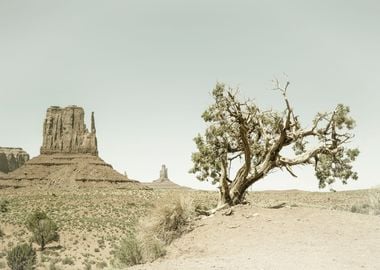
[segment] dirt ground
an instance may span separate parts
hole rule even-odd
[[[363,269],[380,269],[380,216],[351,213],[354,206],[355,211],[367,211],[369,193],[374,191],[363,190],[344,192],[306,192],[293,190],[285,191],[252,192],[248,196],[248,205],[235,207],[231,216],[224,216],[222,212],[210,217],[200,219],[196,221],[194,230],[175,241],[170,245],[166,256],[150,264],[140,265],[130,268],[135,269],[189,270],[194,269]],[[8,269],[6,263],[6,252],[19,243],[28,242],[31,236],[25,227],[26,217],[37,208],[45,211],[59,226],[60,241],[48,245],[46,251],[41,252],[35,244],[38,255],[37,269],[118,269],[113,266],[114,251],[120,240],[133,230],[137,220],[148,214],[153,205],[163,199],[176,195],[189,196],[205,207],[215,207],[218,195],[214,192],[168,190],[160,191],[134,190],[106,188],[85,188],[76,190],[28,188],[10,189],[0,189],[0,201],[7,201],[6,211],[0,212],[0,228],[5,234],[0,240],[0,269]],[[284,208],[274,209],[269,208],[284,203]],[[377,193],[380,199],[380,189]]]
[[[197,222],[197,228],[193,231],[172,243],[168,250],[167,256],[153,263],[130,268],[134,270],[151,269],[159,270],[192,269],[258,269],[262,270],[281,269],[380,269],[380,217],[331,210],[297,207],[287,207],[279,209],[267,209],[250,206],[235,207],[232,216],[224,216],[220,213]]]

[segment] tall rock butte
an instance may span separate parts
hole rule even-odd
[[[189,189],[189,188],[182,186],[179,185],[171,181],[168,176],[168,170],[166,166],[167,165],[162,165],[161,167],[159,179],[155,180],[151,182],[146,182],[142,184],[144,184],[151,188],[156,189]]]
[[[26,162],[29,160],[29,154],[22,149],[23,148],[0,147],[0,171],[4,173],[8,173],[13,171],[20,167]]]
[[[97,142],[95,124],[94,114],[92,111],[91,120],[91,130],[88,131],[84,122],[84,111],[82,107],[72,106],[61,108],[53,105],[52,107],[48,108],[43,126],[43,143],[40,150],[40,154],[69,153],[81,153],[94,155],[98,155]]]
[[[76,106],[71,106],[63,108],[54,106],[48,108],[45,119],[43,123],[43,141],[40,151],[40,155],[26,162],[24,166],[6,175],[0,175],[0,186],[26,186],[36,184],[46,186],[73,186],[104,185],[108,186],[110,184],[123,188],[138,189],[147,188],[137,181],[132,180],[113,169],[111,165],[104,162],[98,155],[97,143],[94,113],[91,116],[91,127],[90,132],[86,127],[84,120],[84,112],[83,108]]]

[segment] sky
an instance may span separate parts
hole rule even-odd
[[[179,184],[197,188],[216,189],[208,183],[200,182],[188,172],[191,167],[191,153],[196,150],[193,138],[206,129],[200,114],[213,102],[210,94],[217,81],[235,87],[239,87],[242,97],[254,99],[262,108],[284,110],[284,104],[280,94],[272,90],[272,79],[290,80],[288,97],[305,127],[310,126],[313,116],[320,111],[332,111],[337,103],[349,105],[357,123],[352,147],[359,147],[361,153],[354,165],[359,174],[359,180],[348,185],[332,185],[337,190],[365,188],[380,185],[378,162],[380,125],[376,119],[380,114],[380,16],[380,1],[311,1],[291,0],[287,1],[165,0],[114,0],[100,1],[38,0],[32,1],[0,0],[0,146],[23,147],[32,157],[38,155],[42,140],[42,126],[47,107],[54,105],[65,106],[74,104],[85,108],[87,125],[93,110],[95,116],[100,157],[121,173],[126,172],[130,178],[148,182],[158,178],[161,164],[167,164],[170,179]],[[280,171],[271,174],[253,186],[253,190],[286,189],[318,190],[318,182],[310,166],[295,169],[298,179]]]

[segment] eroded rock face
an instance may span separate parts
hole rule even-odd
[[[138,181],[130,179],[113,169],[111,165],[103,161],[98,155],[94,113],[91,117],[91,130],[88,131],[84,123],[84,110],[80,107],[74,106],[70,106],[65,108],[55,107],[50,107],[47,111],[46,117],[43,126],[43,144],[41,147],[41,154],[26,162],[24,166],[8,174],[0,175],[0,188],[5,187],[24,187],[34,185],[48,188],[52,186],[59,187],[72,188],[93,186],[100,187],[106,187],[113,186],[118,188],[137,189],[147,189],[148,187],[142,185]]]
[[[5,173],[9,173],[22,166],[25,162],[29,160],[29,154],[26,152],[21,148],[0,147],[0,171]]]
[[[96,132],[95,125],[94,115],[92,112],[91,121],[91,130],[88,131],[84,122],[84,112],[83,108],[75,106],[71,106],[63,108],[55,106],[48,108],[43,127],[43,143],[39,153],[44,154],[67,153],[75,154],[76,153],[98,155]]]

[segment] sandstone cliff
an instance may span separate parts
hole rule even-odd
[[[29,160],[29,154],[26,152],[21,148],[0,147],[0,171],[4,173],[9,173],[22,166],[25,162]]]
[[[75,106],[71,106],[63,108],[55,106],[48,108],[43,126],[43,143],[39,153],[43,154],[66,153],[83,153],[87,154],[98,155],[96,132],[95,125],[94,115],[92,112],[91,121],[91,130],[88,131],[84,122],[84,112],[83,108]]]
[[[91,129],[89,132],[84,123],[84,111],[82,107],[73,106],[62,108],[54,106],[48,109],[43,125],[43,142],[40,155],[26,162],[24,166],[8,174],[0,175],[0,187],[37,185],[44,187],[55,186],[70,187],[74,186],[103,185],[107,186],[111,185],[119,188],[138,189],[143,189],[148,188],[137,181],[129,179],[112,168],[112,166],[104,162],[98,155],[94,115],[92,112],[91,121]]]

